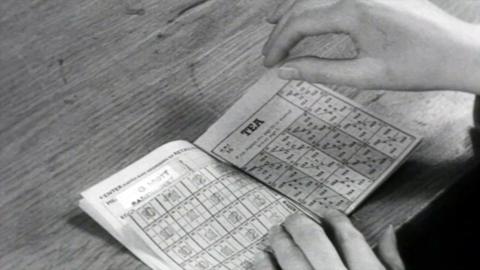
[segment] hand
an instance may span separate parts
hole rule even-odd
[[[263,49],[265,66],[271,67],[278,64],[287,58],[290,50],[300,41],[307,36],[329,33],[346,33],[351,37],[357,48],[356,58],[337,60],[306,56],[286,60],[277,72],[282,79],[293,79],[352,86],[365,89],[426,90],[449,89],[480,93],[480,26],[466,23],[450,15],[426,0],[299,0],[295,1],[285,0],[270,17],[268,21],[276,25]]]
[[[325,230],[306,216],[297,214],[287,218],[282,227],[277,226],[272,229],[269,235],[270,245],[274,255],[264,252],[259,255],[254,263],[254,270],[321,270],[325,269],[334,270],[379,270],[383,269],[400,270],[405,269],[396,246],[396,238],[391,226],[384,234],[379,242],[379,259],[369,246],[360,232],[356,230],[348,218],[336,211],[328,211],[322,221]]]

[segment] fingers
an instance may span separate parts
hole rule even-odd
[[[274,253],[276,260],[264,253],[257,261],[255,269],[276,270],[284,269],[311,270],[329,269],[336,270],[362,270],[366,269],[373,270],[384,270],[385,267],[376,256],[362,235],[352,224],[346,216],[335,210],[326,210],[322,219],[324,227],[329,231],[328,236],[320,226],[306,216],[297,214],[287,218],[283,224],[283,228],[279,226],[272,228],[270,235],[270,245]],[[379,251],[385,264],[389,270],[405,270],[404,266],[396,247],[396,239],[392,228],[388,229],[382,237],[379,244]]]
[[[299,248],[293,241],[287,232],[285,232],[280,226],[276,226],[271,229],[270,234],[270,245],[273,251],[274,251],[275,257],[280,267],[287,270],[291,269],[300,270],[314,270],[310,264],[303,253]]]
[[[382,235],[378,243],[378,254],[380,259],[389,270],[404,270],[405,268],[403,261],[400,256],[397,246],[397,241],[394,230],[393,226],[390,225],[387,229]]]
[[[295,2],[295,0],[282,0],[282,2],[278,5],[277,6],[275,10],[268,16],[267,21],[268,22],[272,24],[275,24],[279,22],[280,20],[291,8]]]
[[[288,15],[283,16],[281,20],[277,23],[269,35],[269,37],[262,50],[262,54],[265,56],[266,56],[271,47],[271,45],[274,39],[273,37],[277,36],[285,26],[289,19],[290,14],[286,14]]]
[[[365,269],[374,270],[385,269],[372,250],[361,233],[357,230],[346,216],[335,210],[326,210],[325,214],[322,220],[331,232],[334,238],[337,249],[341,255],[348,269],[353,270],[360,270]]]
[[[324,59],[313,56],[305,56],[292,59],[285,62],[278,70],[278,76],[283,79],[288,80],[303,80],[311,82],[319,82],[329,84],[334,84],[354,86],[360,88],[369,89],[376,88],[377,82],[381,77],[384,72],[384,68],[381,62],[369,58],[365,58],[348,60],[336,60]]]
[[[313,267],[315,269],[332,269],[337,270],[346,269],[342,262],[340,257],[322,227],[317,224],[310,219],[303,215],[295,214],[286,219],[283,225],[285,229],[290,235]]]
[[[272,255],[268,253],[263,251],[264,252],[259,253],[256,258],[254,264],[254,270],[280,270]]]
[[[305,37],[315,35],[334,32],[342,32],[349,33],[353,32],[352,21],[353,16],[346,16],[341,12],[342,6],[347,6],[342,2],[339,4],[317,7],[315,3],[299,2],[292,6],[287,12],[281,13],[282,15],[274,29],[271,33],[267,42],[262,52],[265,57],[264,64],[268,67],[272,67],[284,59],[295,45]]]
[[[313,20],[307,17],[299,18],[295,18],[290,14],[288,14],[276,25],[263,49],[263,53],[265,57],[264,62],[265,66],[270,67],[274,66],[286,57],[291,49],[301,40],[308,35],[314,35],[318,33],[318,27]]]

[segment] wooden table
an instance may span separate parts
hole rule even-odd
[[[265,16],[275,0],[101,0],[39,0],[31,1],[1,0],[0,8],[0,269],[148,269],[76,206],[79,192],[122,168],[166,142],[179,138],[193,141],[228,108],[264,71],[260,50],[271,28],[265,21]],[[475,140],[471,129],[473,95],[448,92],[410,93],[363,92],[343,87],[335,87],[339,91],[423,135],[425,140],[408,162],[353,215],[354,221],[371,243],[389,223],[400,227],[421,212],[479,161],[474,151]],[[302,50],[313,49],[323,55],[347,54],[351,47],[344,37],[328,37],[301,45]],[[437,0],[443,8],[470,21],[480,18],[480,1]]]

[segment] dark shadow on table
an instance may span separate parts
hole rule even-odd
[[[406,225],[398,232],[400,249],[409,270],[423,269],[477,269],[471,265],[478,265],[478,245],[480,238],[480,220],[477,215],[478,211],[478,193],[480,189],[480,167],[478,167],[469,173],[438,199],[425,211]],[[470,132],[474,153],[474,159],[478,161],[480,154],[480,130],[472,128]]]

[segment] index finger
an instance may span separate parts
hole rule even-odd
[[[288,234],[279,226],[275,226],[271,228],[269,238],[270,242],[270,246],[274,252],[276,260],[278,263],[281,269],[290,270],[290,269],[303,270],[314,270],[307,259],[304,254],[294,242]]]
[[[348,217],[335,210],[326,210],[322,220],[325,225],[331,230],[337,249],[344,260],[348,268],[352,270],[363,269],[385,269],[375,254],[366,241],[364,237],[352,224]]]
[[[274,24],[278,23],[280,20],[287,12],[293,5],[296,1],[297,0],[283,0],[275,9],[267,18],[267,22]]]
[[[325,269],[325,266],[328,266],[328,269],[341,270],[346,270],[344,265],[334,246],[320,225],[317,224],[304,215],[294,214],[286,219],[283,225],[285,228],[308,259],[314,269]]]

